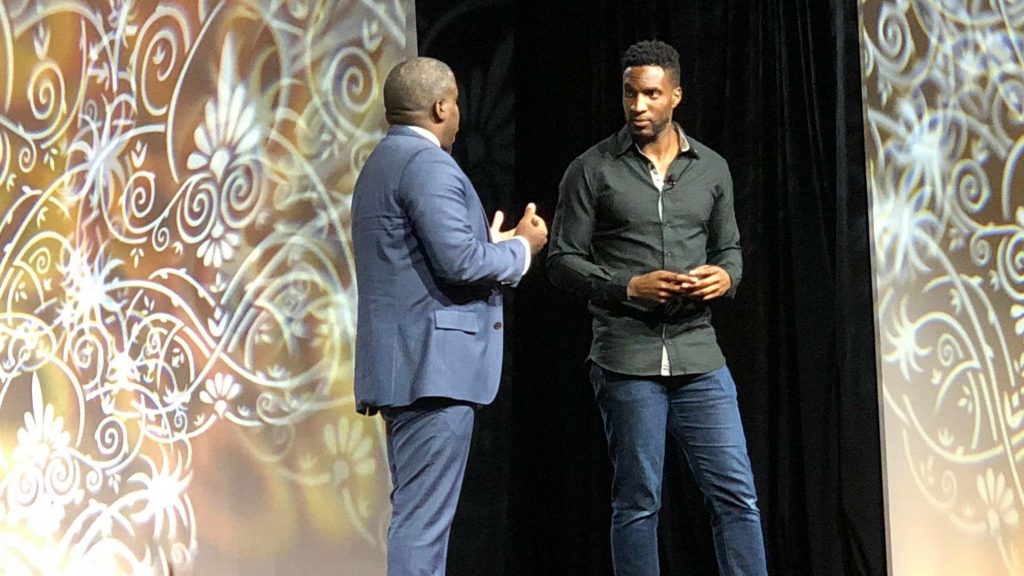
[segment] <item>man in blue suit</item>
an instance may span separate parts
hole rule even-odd
[[[368,416],[379,411],[385,422],[388,458],[393,488],[387,559],[389,576],[444,575],[448,541],[469,450],[475,408],[494,400],[500,376],[503,340],[502,285],[515,285],[529,267],[530,260],[547,242],[547,227],[530,203],[515,230],[499,231],[503,217],[499,211],[490,227],[475,189],[449,153],[459,126],[458,90],[453,73],[443,62],[428,58],[413,58],[394,67],[383,86],[386,115],[391,128],[369,157],[355,185],[352,210],[352,228],[358,287],[358,314],[355,374],[356,409]]]

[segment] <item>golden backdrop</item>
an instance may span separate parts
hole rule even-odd
[[[413,0],[270,0],[133,2],[129,0],[3,0],[0,9],[0,562],[6,575],[161,574],[380,574],[387,517],[387,468],[377,421],[354,414],[351,382],[356,292],[349,240],[349,193],[359,168],[385,128],[379,98],[383,73],[415,50]]]
[[[879,376],[883,419],[890,570],[893,576],[1008,576],[1024,574],[1024,393],[1024,9],[1024,3],[1010,0],[860,0],[864,106],[873,239]]]

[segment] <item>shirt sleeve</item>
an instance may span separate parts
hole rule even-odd
[[[734,196],[732,178],[726,165],[718,194],[708,223],[708,234],[707,251],[708,263],[721,267],[730,275],[731,285],[725,296],[730,298],[734,296],[742,276],[742,255],[740,243],[740,236],[734,212]]]
[[[549,247],[547,259],[547,269],[549,277],[553,284],[590,300],[602,302],[621,302],[627,300],[627,286],[632,276],[627,273],[615,273],[593,263],[591,245],[596,215],[596,201],[581,160],[576,158],[567,169],[559,186],[559,198],[549,236]]]

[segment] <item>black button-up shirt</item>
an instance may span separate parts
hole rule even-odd
[[[662,191],[656,187],[651,176],[649,160],[635,147],[627,126],[582,154],[569,165],[561,182],[559,200],[551,228],[547,267],[552,283],[587,298],[594,321],[590,359],[605,369],[631,375],[652,376],[661,374],[663,348],[667,351],[672,375],[705,373],[725,365],[710,319],[710,310],[705,302],[682,296],[663,303],[627,299],[627,284],[632,277],[660,269],[686,273],[704,263],[719,265],[731,276],[732,284],[727,296],[733,296],[741,278],[742,264],[739,235],[734,215],[732,181],[725,159],[678,129],[683,150],[670,164]]]

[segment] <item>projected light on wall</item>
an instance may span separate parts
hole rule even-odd
[[[890,560],[893,575],[1024,575],[1024,477],[1024,161],[1024,2],[866,1],[861,2],[862,41],[868,168],[871,195],[880,375],[885,437]]]
[[[269,0],[134,2],[127,0],[5,0],[0,7],[0,564],[5,574],[380,574],[387,515],[387,470],[377,422],[354,414],[351,390],[355,287],[348,240],[349,192],[359,168],[385,128],[378,94],[386,70],[415,51],[412,0]]]

